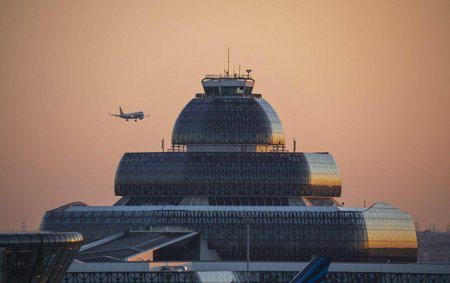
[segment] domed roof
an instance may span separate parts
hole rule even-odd
[[[285,145],[284,133],[281,122],[275,111],[268,102],[261,98],[248,97],[216,96],[205,96],[195,98],[188,103],[179,115],[174,126],[172,134],[172,144],[248,144],[271,145]]]

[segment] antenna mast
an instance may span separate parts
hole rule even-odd
[[[228,45],[228,53],[227,68],[227,76],[229,76],[229,68],[230,54],[230,48]]]

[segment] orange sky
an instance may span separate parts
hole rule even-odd
[[[44,211],[72,201],[84,201],[92,205],[110,205],[116,201],[113,191],[115,169],[123,153],[131,151],[159,151],[161,138],[170,139],[173,123],[184,105],[201,89],[200,81],[205,73],[221,73],[225,65],[227,45],[231,47],[231,66],[254,69],[255,92],[261,93],[276,109],[283,123],[289,147],[294,136],[297,140],[297,149],[304,151],[330,151],[340,165],[343,181],[343,201],[350,206],[362,206],[364,198],[368,204],[382,200],[411,212],[423,228],[434,222],[444,229],[450,220],[450,1],[112,1],[0,1],[0,230],[18,230],[24,220],[28,229],[37,229]],[[126,111],[149,111],[152,118],[137,123],[118,120],[106,115],[108,111],[115,112],[120,104]]]

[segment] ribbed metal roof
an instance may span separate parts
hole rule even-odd
[[[51,232],[43,231],[41,232],[6,232],[0,233],[0,246],[17,245],[36,245],[40,246],[44,244],[49,245],[54,245],[69,244],[75,246],[81,246],[83,239],[82,235],[77,232]]]
[[[169,205],[161,206],[153,205],[151,206],[108,206],[70,207],[65,211],[72,212],[92,212],[99,211],[97,212],[106,211],[116,212],[125,211],[219,211],[224,212],[229,211],[252,212],[337,212],[342,211],[363,212],[367,209],[364,208],[354,208],[330,206],[325,207],[311,206],[285,206],[283,207],[279,206],[275,207],[263,206],[197,206],[193,205],[189,206],[179,206]]]
[[[246,144],[269,145],[285,145],[285,140],[284,133],[281,122],[277,114],[267,101],[251,97],[222,97],[207,97],[195,98],[188,103],[179,115],[174,126],[172,134],[172,144]]]

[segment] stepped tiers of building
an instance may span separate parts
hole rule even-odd
[[[149,248],[149,257],[142,260],[156,260],[237,261],[246,259],[247,227],[249,227],[250,259],[260,261],[309,261],[312,256],[329,256],[336,262],[417,262],[417,243],[415,227],[411,215],[385,203],[377,203],[368,208],[346,208],[338,199],[342,188],[340,172],[335,160],[330,153],[300,153],[287,150],[282,124],[276,112],[261,95],[252,93],[255,82],[250,76],[207,76],[201,81],[205,92],[196,94],[180,113],[173,128],[171,148],[164,152],[125,153],[120,161],[116,172],[114,190],[121,199],[111,206],[89,206],[83,203],[72,203],[46,212],[41,225],[42,230],[80,232],[88,243],[104,243],[109,236],[122,235],[121,243],[127,242],[128,233],[139,231],[145,239],[169,239]],[[99,258],[114,258],[114,254],[103,251]]]

